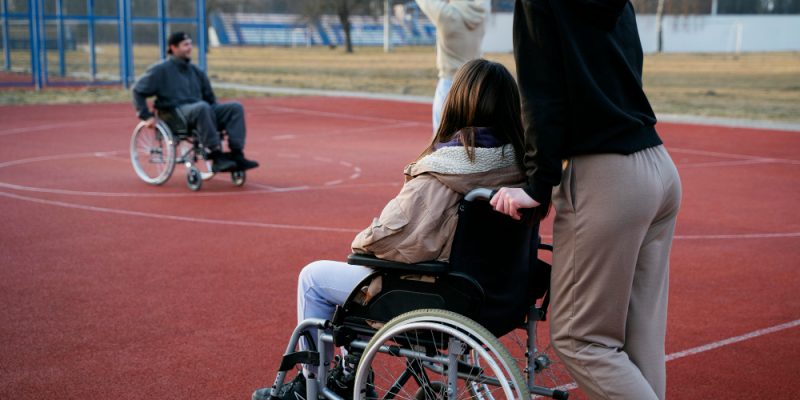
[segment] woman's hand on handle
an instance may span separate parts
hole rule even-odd
[[[490,202],[496,211],[508,215],[517,220],[520,220],[522,216],[519,209],[534,208],[540,205],[540,203],[531,198],[522,188],[500,188],[492,198]]]

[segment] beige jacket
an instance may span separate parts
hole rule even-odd
[[[511,186],[520,187],[525,184],[525,178],[514,161],[514,149],[509,145],[496,148],[476,148],[475,163],[470,162],[463,147],[444,147],[407,166],[405,170],[408,179],[398,195],[387,204],[378,218],[374,219],[369,227],[357,235],[352,244],[355,253],[372,254],[380,258],[407,263],[435,260],[448,261],[457,221],[458,203],[465,193],[479,187],[494,189]]]
[[[416,0],[417,4],[437,28],[437,66],[440,78],[452,78],[457,70],[468,61],[481,57],[481,47],[485,31],[485,26],[490,14],[490,0]]]

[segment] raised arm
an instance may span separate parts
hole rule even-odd
[[[439,20],[443,13],[448,9],[448,5],[447,1],[443,0],[415,0],[420,9],[434,24],[438,24]]]

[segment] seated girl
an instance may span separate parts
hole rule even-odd
[[[353,252],[373,255],[388,260],[410,263],[434,260],[447,262],[456,226],[459,200],[470,190],[479,187],[494,189],[506,186],[520,187],[525,184],[522,161],[524,142],[518,89],[513,77],[503,65],[478,58],[466,64],[457,73],[445,104],[441,124],[431,144],[404,170],[406,181],[399,194],[389,202],[370,226],[356,236],[352,244]],[[344,303],[348,296],[361,281],[373,271],[369,268],[335,261],[315,261],[304,267],[299,276],[297,292],[297,322],[310,318],[331,319],[337,305]],[[280,398],[295,400],[295,394],[305,397],[305,378],[309,371],[304,372],[282,388]],[[270,388],[256,390],[253,400],[268,399]],[[331,387],[346,397],[351,395],[352,387]]]

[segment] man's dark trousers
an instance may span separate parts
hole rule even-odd
[[[220,149],[220,141],[218,130],[224,129],[228,135],[228,142],[230,150],[244,150],[246,132],[244,118],[244,110],[241,104],[237,102],[217,103],[210,105],[204,101],[200,101],[193,103],[185,104],[178,107],[185,117],[190,125],[194,124],[203,145],[210,150]]]

